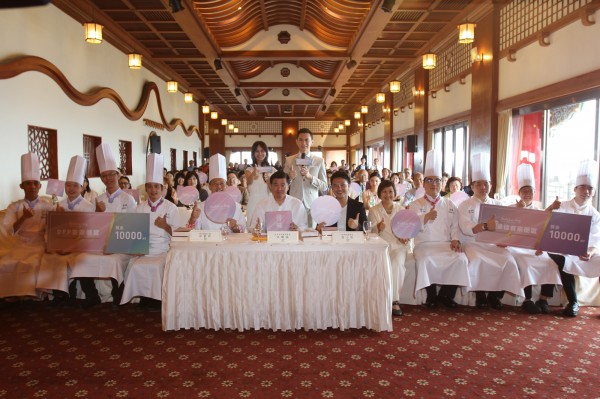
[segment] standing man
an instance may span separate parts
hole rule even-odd
[[[441,197],[440,193],[442,185],[442,155],[441,151],[432,150],[427,153],[424,180],[425,195],[410,204],[409,209],[417,213],[421,221],[421,230],[415,238],[414,254],[417,267],[416,291],[425,287],[427,292],[426,306],[433,309],[439,301],[449,308],[455,308],[457,305],[454,299],[458,286],[470,286],[470,280],[468,266],[468,259],[462,251],[458,218],[458,211],[451,199]],[[438,295],[436,284],[442,284]]]
[[[313,226],[312,218],[310,215],[310,208],[312,203],[319,195],[319,191],[324,191],[328,187],[325,164],[323,159],[310,153],[313,140],[312,132],[307,128],[301,128],[297,134],[297,143],[299,150],[298,154],[288,157],[283,171],[288,174],[291,180],[290,187],[290,194],[302,201],[307,211],[309,226]]]
[[[478,223],[481,204],[501,205],[500,202],[488,196],[490,189],[490,163],[488,154],[478,153],[473,156],[471,166],[474,195],[460,204],[458,208],[459,214],[459,224],[462,235],[461,240],[464,244],[463,248],[469,261],[469,269],[471,281],[471,291],[476,291],[476,306],[481,309],[490,306],[497,310],[502,308],[501,300],[506,290],[518,296],[524,296],[521,284],[519,271],[515,260],[507,249],[492,244],[476,242],[475,236],[484,231],[495,231],[496,222],[493,216],[485,222]]]

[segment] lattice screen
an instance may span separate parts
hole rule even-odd
[[[120,167],[124,175],[132,175],[131,164],[132,166],[131,159],[131,142],[127,141],[119,140],[119,149],[120,163]]]
[[[394,93],[393,104],[396,106],[411,99],[413,96],[412,88],[414,87],[414,71],[410,70],[398,79],[401,83],[400,93]]]
[[[337,121],[324,121],[300,120],[299,123],[299,129],[306,128],[310,129],[313,134],[335,134],[334,130],[341,122],[342,126],[344,122],[343,120]],[[343,129],[338,132],[340,133],[345,133],[348,127],[344,126],[343,125]]]
[[[507,50],[511,48],[520,42],[539,32],[548,26],[577,11],[584,6],[593,2],[595,0],[566,0],[562,1],[554,0],[515,0],[503,7],[500,13],[500,51]]]
[[[430,71],[429,90],[438,90],[443,89],[444,85],[452,82],[460,77],[468,74],[471,67],[470,51],[473,44],[459,44],[454,36],[436,51],[437,57],[437,67]]]
[[[57,130],[28,125],[28,151],[37,154],[40,162],[40,168],[41,180],[46,180],[50,178],[54,179],[58,179],[58,161],[56,140]]]
[[[231,121],[238,129],[238,134],[282,134],[282,121]],[[226,131],[227,134],[231,134],[228,128]]]

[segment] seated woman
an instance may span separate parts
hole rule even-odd
[[[93,204],[95,204],[98,193],[90,188],[89,180],[88,179],[85,175],[82,187],[81,195],[88,201]]]
[[[197,176],[196,173],[192,172],[188,172],[185,177],[184,184],[184,186],[191,186],[196,187],[197,191],[198,189],[199,197],[200,201],[204,202],[208,197],[208,192],[202,188]]]
[[[393,202],[396,195],[395,185],[390,180],[384,180],[378,187],[378,195],[381,200],[379,204],[373,206],[369,212],[368,219],[375,225],[380,236],[390,244],[390,255],[392,278],[392,311],[393,315],[402,315],[399,299],[406,270],[404,265],[409,248],[409,239],[398,239],[391,230],[391,220],[398,211],[404,209],[398,202]]]
[[[380,199],[377,194],[378,192],[378,188],[381,182],[381,178],[379,177],[379,173],[376,171],[370,174],[369,181],[369,188],[362,193],[362,197],[364,206],[366,211],[380,202]]]

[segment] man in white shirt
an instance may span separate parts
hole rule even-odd
[[[81,253],[76,259],[72,267],[71,278],[79,278],[82,290],[85,294],[86,299],[83,305],[84,308],[92,307],[101,302],[98,290],[95,285],[94,279],[110,280],[112,287],[111,293],[114,307],[119,306],[121,293],[119,286],[123,280],[123,275],[130,259],[130,255],[120,254],[112,254],[108,255]],[[120,175],[116,160],[108,144],[103,143],[96,148],[96,157],[99,166],[101,179],[106,188],[105,192],[98,196],[96,200],[96,212],[104,212],[123,213],[134,212],[136,206],[134,198],[120,189],[118,183]]]
[[[417,213],[421,221],[421,230],[414,240],[414,252],[417,268],[416,291],[425,287],[427,292],[426,306],[433,309],[439,301],[449,308],[455,308],[457,305],[454,299],[458,286],[470,287],[470,280],[468,266],[468,259],[462,251],[458,218],[458,210],[450,198],[441,198],[442,152],[433,150],[427,152],[424,183],[425,195],[410,204],[409,209]],[[441,284],[438,295],[436,284]]]
[[[150,220],[149,255],[134,258],[129,262],[124,279],[124,290],[120,304],[128,303],[134,297],[140,297],[140,305],[148,307],[154,310],[160,310],[160,303],[162,296],[162,282],[167,252],[170,247],[171,238],[173,229],[177,228],[179,216],[177,207],[171,202],[162,198],[163,180],[162,176],[163,158],[161,154],[149,154],[146,160],[146,178],[145,189],[149,200],[138,204],[136,212],[149,214]]]
[[[13,202],[8,206],[3,222],[5,228],[8,233],[13,235],[16,239],[8,255],[0,258],[0,298],[19,296],[36,296],[36,281],[42,254],[45,248],[44,234],[46,227],[47,213],[53,209],[53,205],[49,200],[39,197],[40,183],[40,168],[38,156],[32,153],[22,154],[21,161],[21,182],[20,187],[24,193],[24,199]]]
[[[213,222],[206,214],[205,209],[205,201],[200,204],[195,204],[188,223],[197,229],[204,230],[220,230],[223,226],[227,226],[233,233],[239,233],[243,231],[243,227],[246,223],[240,204],[235,202],[236,209],[233,216],[226,221],[225,223],[221,224]],[[225,157],[220,154],[214,154],[209,161],[209,185],[211,193],[222,192],[226,190],[227,167]]]
[[[505,290],[519,296],[523,296],[518,268],[515,260],[507,249],[491,244],[476,242],[475,235],[484,231],[495,231],[495,218],[491,218],[486,222],[478,223],[481,204],[500,205],[502,204],[498,201],[489,197],[490,185],[489,154],[478,153],[473,156],[471,165],[472,173],[472,183],[474,195],[460,204],[458,208],[459,214],[459,223],[464,252],[469,260],[469,267],[471,283],[470,291],[476,291],[476,306],[482,308],[491,307],[498,310],[502,308],[501,300]]]
[[[307,229],[307,215],[304,206],[300,200],[287,194],[290,182],[289,178],[285,172],[279,170],[270,176],[270,185],[272,196],[265,198],[258,203],[254,215],[254,219],[250,225],[255,227],[257,220],[265,223],[265,218],[266,212],[277,211],[291,211],[292,215],[292,222],[289,228],[292,231]]]
[[[319,191],[327,190],[328,186],[325,164],[323,159],[310,153],[311,148],[313,141],[312,132],[306,128],[301,128],[297,134],[297,143],[299,150],[298,154],[288,157],[284,167],[284,172],[291,178],[290,189],[290,195],[299,199],[305,205],[309,219],[309,226],[314,225],[310,216],[310,208],[312,203],[319,195]]]
[[[592,199],[594,195],[598,177],[598,165],[596,161],[588,159],[581,161],[577,175],[574,189],[575,195],[572,200],[561,203],[555,202],[555,208],[560,212],[591,216],[591,224],[587,252],[579,256],[550,253],[548,254],[558,266],[563,287],[569,302],[563,310],[563,315],[567,317],[576,317],[579,310],[579,304],[576,289],[575,275],[592,278],[600,277],[600,214],[592,205]]]

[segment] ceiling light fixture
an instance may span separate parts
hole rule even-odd
[[[354,112],[354,119],[358,119],[357,120],[361,118],[361,113],[359,111],[355,111],[357,112]]]
[[[169,4],[171,7],[172,13],[176,13],[180,11],[184,10],[184,8],[181,2],[181,0],[170,0],[169,3]]]
[[[423,55],[422,59],[422,63],[423,69],[430,70],[435,68],[436,67],[437,59],[437,55],[431,52]]]
[[[178,90],[178,82],[176,81],[168,81],[167,84],[167,92],[172,93],[176,93]]]
[[[362,105],[361,108],[361,114],[368,114],[369,110],[367,105]]]
[[[399,93],[401,88],[401,84],[400,81],[394,80],[389,82],[390,90],[391,93]]]
[[[350,126],[351,124],[351,120],[347,119],[344,121],[345,126]]]
[[[84,30],[84,38],[87,43],[96,44],[102,43],[103,37],[102,38],[103,25],[97,23],[91,22],[87,22],[83,24]]]
[[[130,69],[137,70],[141,69],[142,65],[142,55],[140,54],[135,53],[132,53],[128,54],[128,65]]]
[[[218,118],[218,112],[214,111],[213,110],[210,114],[210,118],[213,120],[219,119]]]
[[[474,30],[477,24],[466,22],[465,23],[458,25],[459,34],[459,38],[458,42],[462,44],[468,44],[473,42],[474,40],[475,35]]]
[[[378,92],[375,97],[377,103],[381,103],[380,104],[385,102],[385,93],[381,92]]]
[[[205,114],[205,115],[210,113],[210,106],[206,105],[203,105],[202,108],[202,113]]]
[[[184,94],[184,102],[187,103],[192,103],[193,101],[193,94],[188,92]]]
[[[222,119],[221,120],[221,125],[223,126],[227,126],[228,124],[228,120],[224,118]]]

